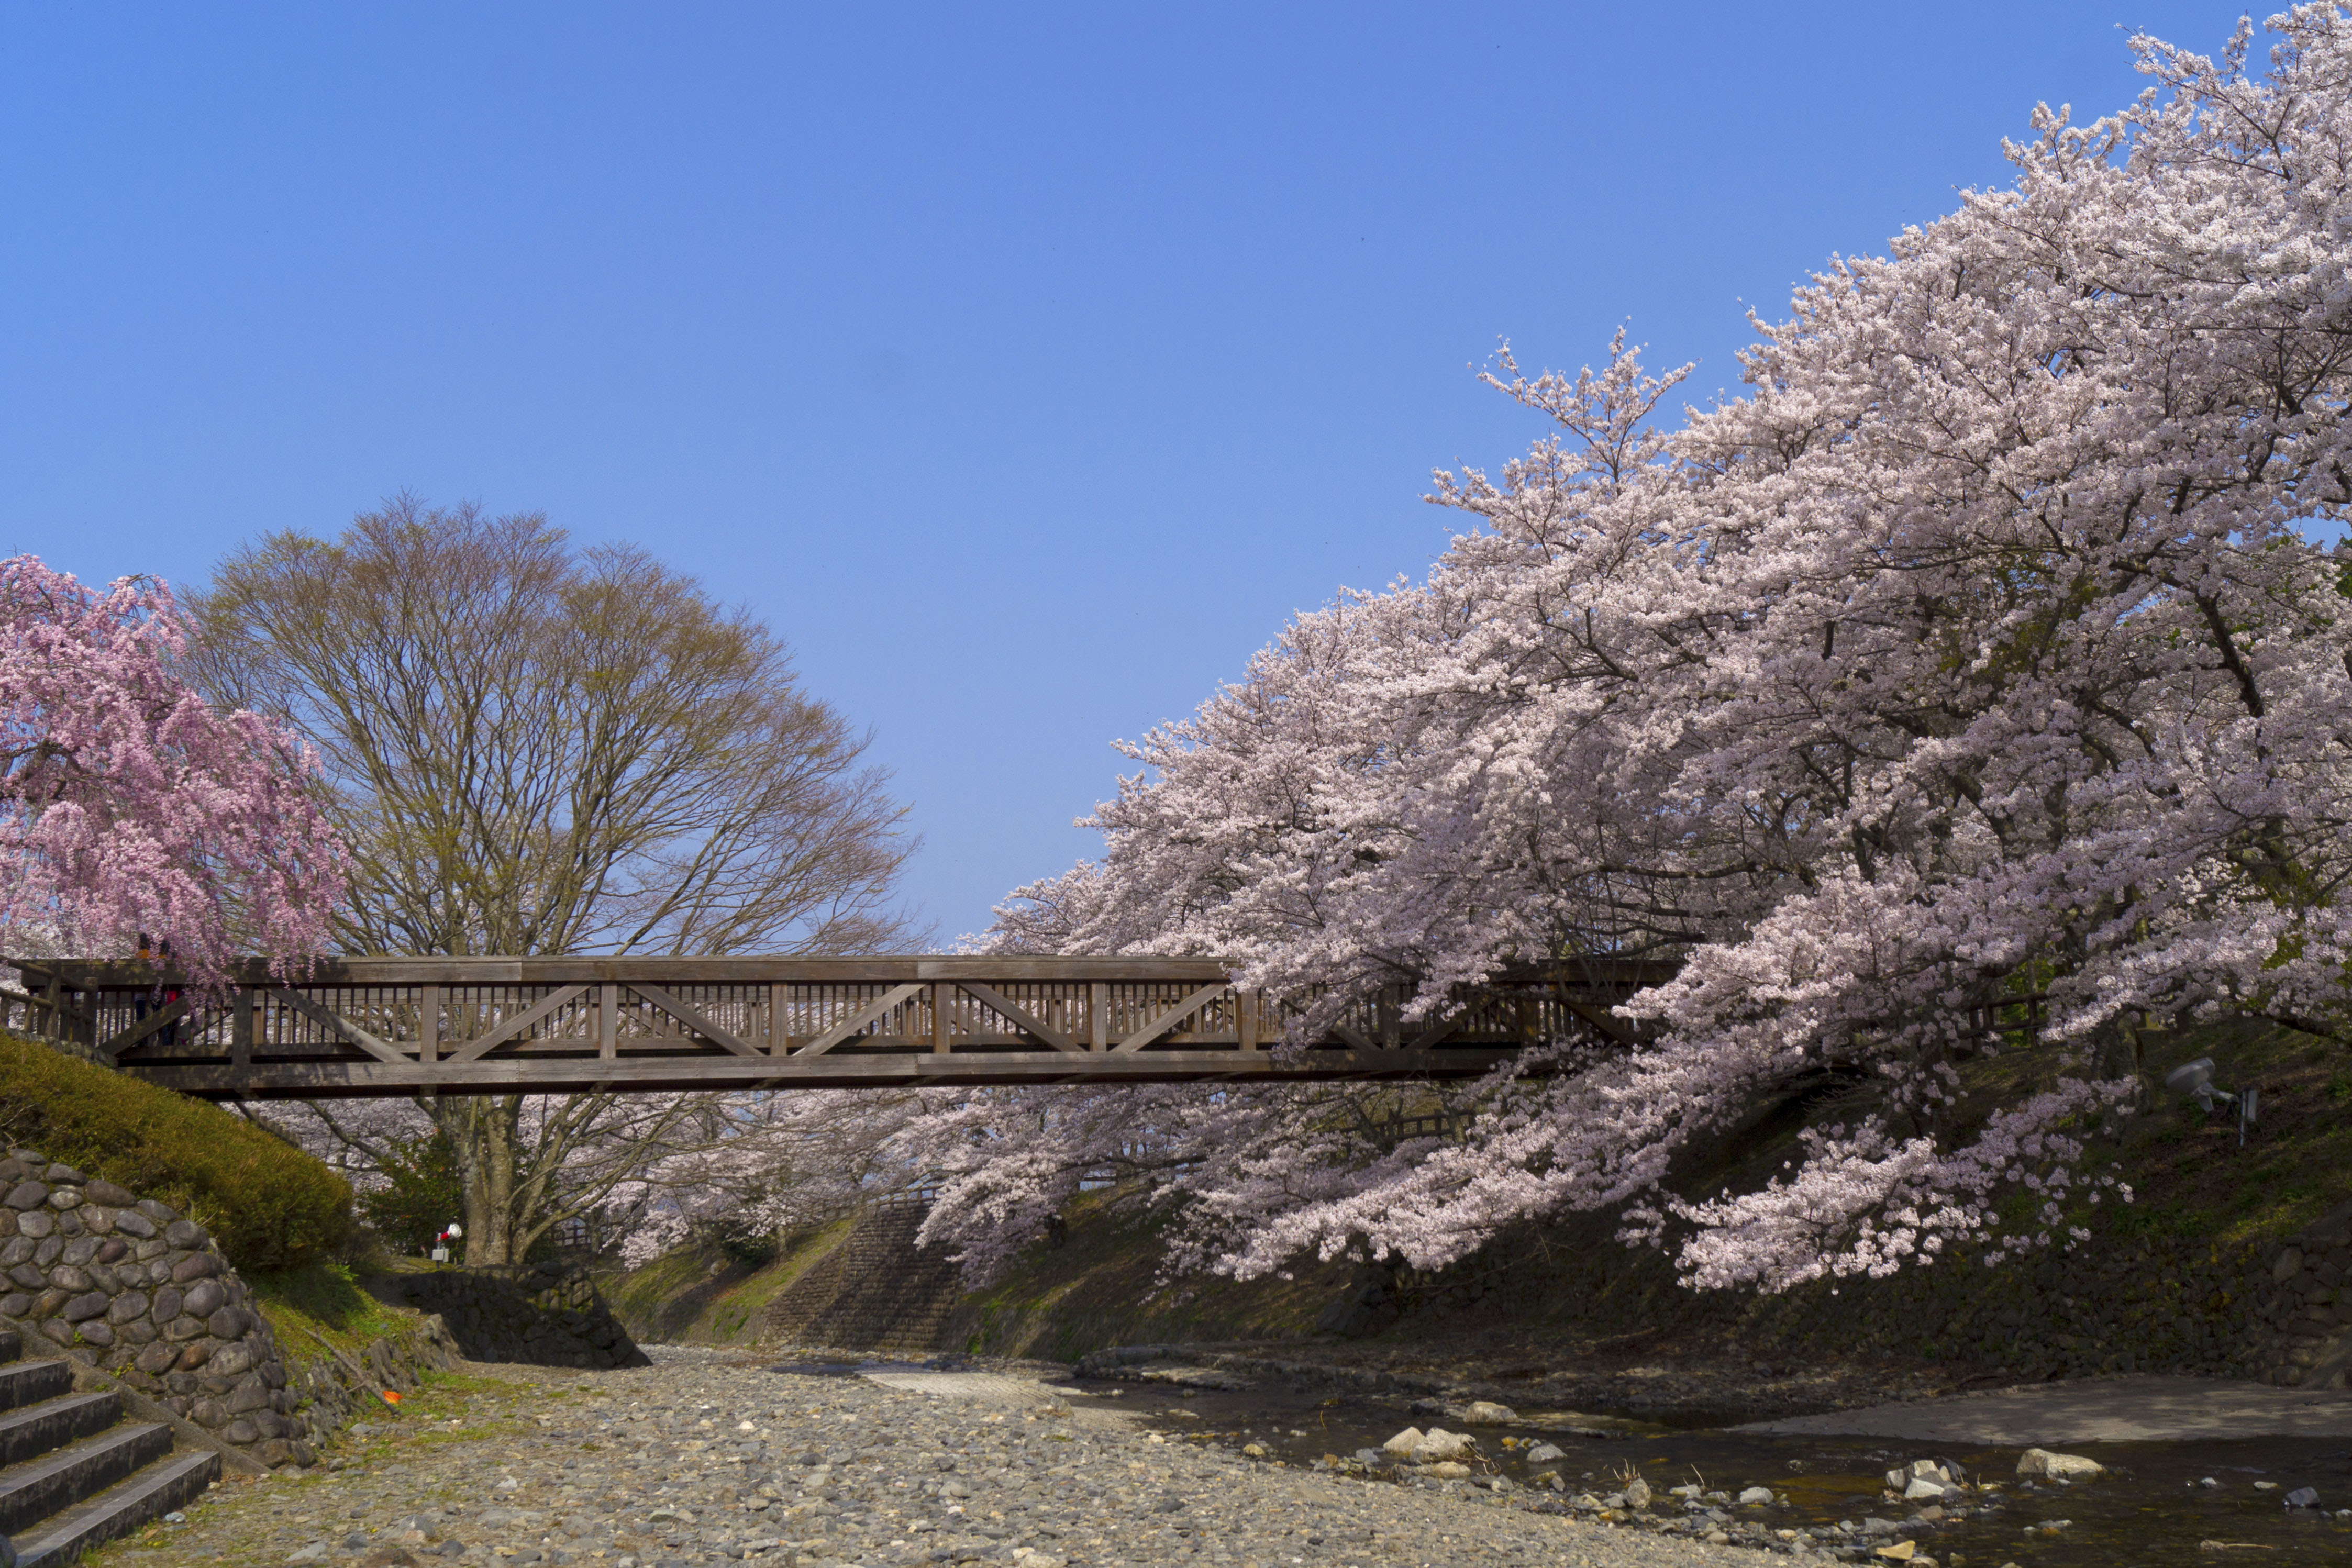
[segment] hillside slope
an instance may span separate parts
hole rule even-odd
[[[2192,1055],[2213,1055],[2221,1082],[2261,1091],[2262,1120],[2242,1149],[2232,1120],[2158,1094],[2134,1114],[2086,1128],[2096,1159],[2133,1186],[2134,1202],[2077,1203],[2068,1218],[2093,1236],[2070,1247],[2063,1236],[2022,1261],[1987,1270],[1963,1249],[1888,1279],[1823,1281],[1779,1295],[1688,1290],[1663,1254],[1618,1243],[1611,1218],[1570,1215],[1513,1228],[1462,1264],[1426,1273],[1305,1261],[1286,1280],[1162,1279],[1158,1219],[1095,1192],[1072,1204],[1064,1239],[1027,1249],[1001,1281],[961,1297],[926,1340],[929,1349],[1066,1360],[1118,1343],[1297,1341],[1336,1325],[1370,1349],[1540,1354],[1545,1346],[1622,1341],[1668,1354],[1680,1343],[1761,1357],[1879,1355],[2024,1376],[2125,1370],[2257,1371],[2263,1282],[2284,1239],[2352,1197],[2352,1061],[2326,1044],[2270,1028],[2225,1024],[2147,1040],[2146,1068],[2152,1077]],[[639,1336],[747,1343],[775,1336],[762,1317],[799,1278],[829,1258],[834,1280],[846,1225],[795,1237],[774,1260],[753,1268],[698,1251],[672,1255],[619,1284],[614,1299]],[[1686,1193],[1759,1186],[1795,1153],[1805,1127],[1850,1119],[1877,1102],[1873,1085],[1823,1083],[1760,1104],[1740,1126],[1690,1151],[1675,1181]],[[1972,1062],[1968,1086],[1989,1103],[2048,1061],[2037,1051]],[[909,1257],[829,1284],[844,1312],[861,1289],[883,1300],[934,1261]]]

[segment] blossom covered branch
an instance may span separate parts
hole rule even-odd
[[[290,963],[321,951],[344,886],[346,854],[310,795],[314,758],[291,732],[254,712],[215,709],[176,675],[175,664],[187,649],[188,629],[167,588],[125,578],[100,593],[27,555],[0,560],[0,926],[40,932],[47,943],[87,954],[128,953],[140,931],[170,940],[176,967],[201,991],[224,986],[232,959],[255,949]]]
[[[908,1157],[969,1169],[989,1200],[949,1206],[933,1228],[986,1260],[1087,1162],[1144,1124],[1169,1150],[1187,1255],[1244,1276],[1345,1249],[1429,1266],[1463,1256],[1513,1219],[1563,1211],[1618,1212],[1633,1234],[1672,1242],[1695,1283],[1764,1285],[1921,1262],[1957,1239],[2033,1246],[2084,1186],[2084,1124],[2135,1100],[2150,1029],[2222,1012],[2263,1018],[2352,1045],[2344,976],[2352,958],[2352,559],[2319,544],[2346,522],[2352,353],[2352,19],[2330,5],[2277,16],[2267,71],[2244,27],[2218,60],[2136,38],[2148,94],[2089,126],[2039,110],[2008,188],[1964,193],[1955,213],[1816,276],[1742,358],[1748,393],[1665,423],[1658,411],[1681,372],[1652,377],[1621,335],[1601,370],[1529,379],[1506,354],[1489,381],[1560,427],[1501,474],[1440,474],[1433,499],[1473,518],[1425,580],[1305,613],[1196,714],[1127,748],[1140,770],[1097,810],[1104,858],[1016,892],[992,937],[1006,948],[1223,956],[1244,982],[1335,1007],[1381,983],[1415,982],[1423,1010],[1518,962],[1650,955],[1681,966],[1538,1082],[1498,1072],[1442,1145],[1352,1139],[1328,1104],[1284,1091],[1153,1091],[1129,1117],[1045,1110],[1043,1094],[980,1099],[908,1124]],[[1801,1167],[1759,1192],[1685,1203],[1665,1186],[1688,1142],[1824,1077],[1877,1087],[1874,1111],[1810,1143]],[[2039,1084],[2008,1105],[1969,1101],[1958,1064],[2003,1042],[2040,1051]],[[2021,1228],[2006,1194],[2045,1205]]]

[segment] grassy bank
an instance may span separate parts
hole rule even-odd
[[[352,1195],[348,1185],[324,1165],[270,1131],[207,1102],[194,1100],[69,1055],[24,1037],[0,1032],[0,1133],[7,1141],[175,1207],[205,1226],[239,1271],[296,1269],[334,1252],[351,1231]]]
[[[745,1259],[716,1247],[692,1246],[675,1250],[635,1270],[605,1274],[598,1282],[611,1308],[639,1343],[712,1344],[747,1343],[760,1338],[761,1315],[770,1302],[845,1238],[852,1224],[847,1218],[791,1233],[769,1259]]]
[[[391,1336],[407,1327],[416,1315],[383,1304],[362,1288],[352,1270],[341,1263],[317,1260],[292,1270],[247,1272],[242,1275],[277,1333],[281,1347],[297,1359],[306,1363],[325,1354],[320,1340],[339,1350],[356,1354],[376,1340]]]
[[[1350,1265],[1305,1260],[1291,1276],[1241,1282],[1215,1276],[1161,1280],[1160,1219],[1114,1204],[1107,1192],[1082,1195],[1066,1212],[1067,1236],[1059,1245],[1032,1247],[997,1282],[965,1298],[950,1325],[950,1343],[970,1353],[1070,1361],[1093,1350],[1119,1343],[1281,1340],[1312,1333],[1316,1318],[1351,1279]]]
[[[2039,1372],[2152,1367],[2229,1371],[2251,1331],[2252,1258],[2352,1197],[2352,1061],[2326,1043],[2277,1029],[2233,1023],[2145,1038],[2141,1068],[2153,1078],[2195,1055],[2213,1056],[2219,1082],[2260,1092],[2261,1120],[2242,1149],[2233,1118],[2158,1092],[2135,1111],[2068,1128],[2090,1142],[2088,1167],[2127,1182],[2134,1199],[2074,1200],[2053,1246],[1992,1270],[1971,1260],[1969,1249],[1885,1280],[1825,1281],[1778,1295],[1688,1290],[1664,1254],[1617,1242],[1613,1218],[1570,1215],[1514,1228],[1470,1259],[1443,1270],[1402,1276],[1363,1330],[1395,1347],[1641,1335],[1664,1346],[1687,1336],[1750,1346],[1758,1355],[1808,1352],[1883,1354]],[[1065,1239],[1027,1249],[1003,1279],[961,1301],[937,1348],[1066,1360],[1114,1343],[1276,1341],[1312,1334],[1324,1310],[1370,1280],[1350,1264],[1303,1261],[1287,1280],[1163,1279],[1159,1221],[1090,1193],[1070,1206]],[[641,1337],[726,1344],[757,1338],[761,1309],[839,1240],[846,1226],[796,1237],[778,1258],[755,1267],[710,1251],[681,1251],[607,1286],[618,1310]],[[1683,1192],[1754,1189],[1799,1155],[1805,1128],[1853,1120],[1884,1103],[1879,1085],[1823,1080],[1760,1104],[1738,1125],[1689,1150],[1675,1177]],[[2018,1051],[1969,1061],[1962,1089],[1979,1110],[2016,1100],[2052,1062],[2046,1051]],[[2064,1225],[2087,1228],[2092,1239],[2067,1248]],[[2032,1205],[2021,1194],[2010,1218],[2030,1219]]]

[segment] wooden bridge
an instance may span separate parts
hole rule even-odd
[[[1433,1017],[1406,1021],[1402,986],[1358,1002],[1312,1040],[1286,1041],[1297,1009],[1233,984],[1218,961],[1024,956],[820,958],[356,957],[323,962],[297,983],[278,983],[258,961],[245,967],[227,1003],[202,1010],[163,997],[154,972],[131,964],[17,959],[30,988],[0,1007],[0,1024],[16,1024],[145,1079],[194,1096],[255,1098],[991,1084],[1456,1077],[1482,1073],[1528,1044],[1624,1030],[1607,1009],[1673,966],[1604,960],[1515,973],[1454,998]]]

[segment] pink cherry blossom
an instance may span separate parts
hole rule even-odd
[[[2352,557],[2325,547],[2352,502],[2352,19],[2330,5],[2276,16],[2266,71],[2244,26],[2218,60],[2135,38],[2147,94],[2092,124],[2037,110],[2008,188],[1964,193],[1951,214],[1822,271],[1743,357],[1746,395],[1666,418],[1678,372],[1653,377],[1621,336],[1599,371],[1528,377],[1505,352],[1488,380],[1559,428],[1500,473],[1439,474],[1433,499],[1473,519],[1426,578],[1304,613],[1195,714],[1127,747],[1139,769],[1097,812],[1103,858],[1017,891],[991,937],[1002,948],[1224,956],[1242,980],[1300,1000],[1307,1026],[1378,984],[1412,983],[1421,1016],[1515,963],[1645,955],[1681,965],[1590,1040],[1544,1042],[1513,1069],[1416,1103],[1391,1088],[1035,1092],[971,1096],[911,1116],[894,1146],[948,1182],[928,1232],[983,1270],[1002,1261],[1085,1170],[1119,1166],[1175,1217],[1176,1261],[1251,1277],[1306,1253],[1444,1264],[1519,1219],[1575,1211],[1619,1215],[1627,1238],[1672,1247],[1694,1284],[1763,1286],[1923,1264],[1963,1239],[1996,1257],[2065,1237],[2100,1185],[2093,1126],[2140,1104],[2168,1025],[2226,1013],[2352,1043],[2344,978],[2352,957]],[[1870,1107],[1812,1130],[1790,1170],[1758,1191],[1697,1198],[1674,1186],[1678,1155],[1769,1103],[1822,1091]],[[1971,1057],[2021,1052],[2032,1086],[1990,1109],[1962,1093]],[[1446,1139],[1384,1135],[1382,1120],[1442,1104],[1462,1121]],[[2019,1191],[2037,1207],[2022,1229],[2000,1218]]]
[[[310,796],[314,759],[290,731],[253,712],[213,709],[174,673],[190,632],[164,585],[123,578],[100,594],[27,555],[0,560],[0,727],[7,766],[0,782],[0,925],[28,938],[18,951],[60,948],[83,955],[128,954],[141,931],[171,943],[174,964],[198,990],[218,989],[237,956],[257,950],[291,965],[323,949],[345,880],[345,852]]]

